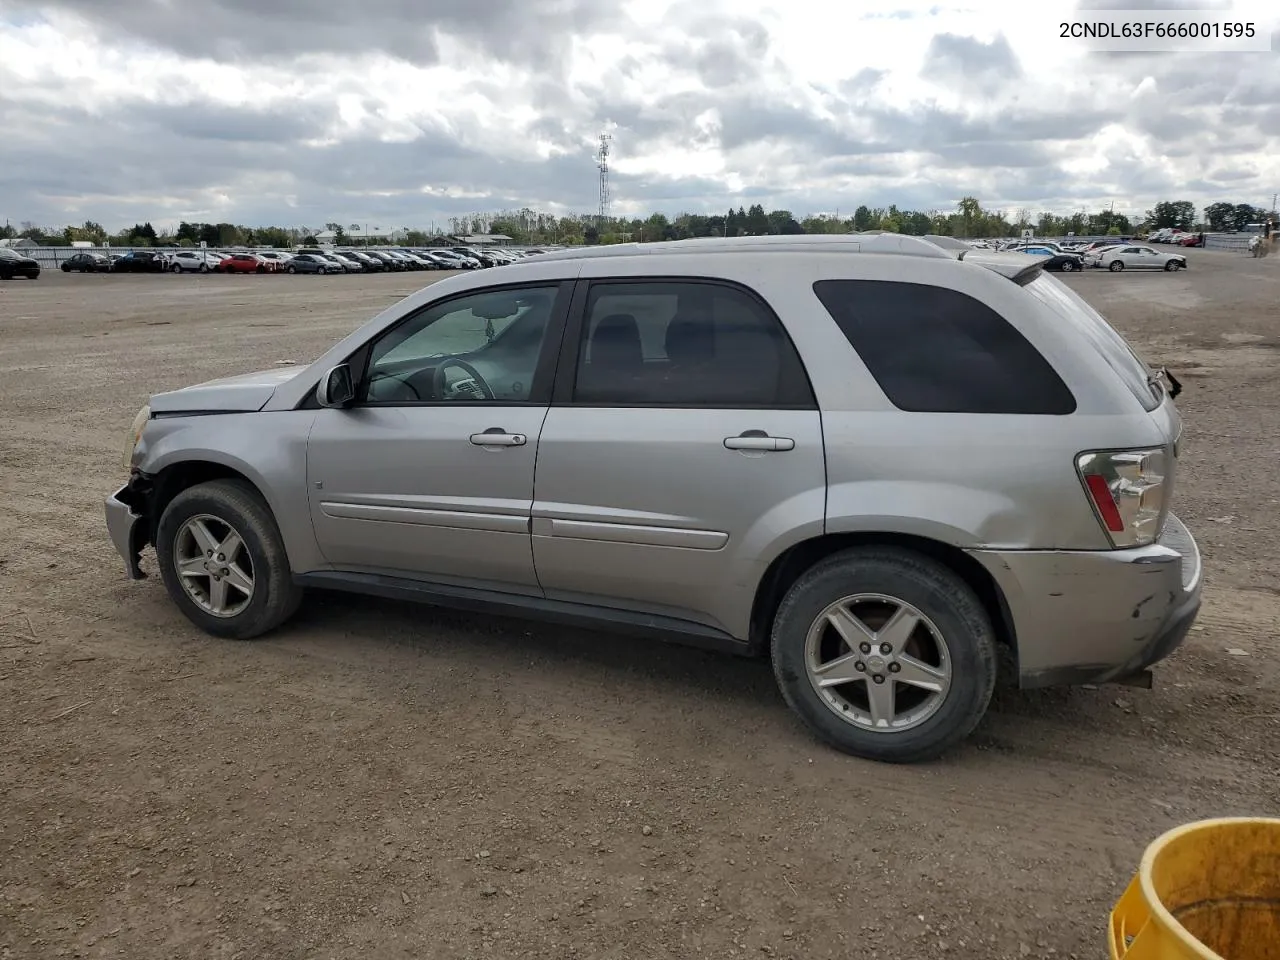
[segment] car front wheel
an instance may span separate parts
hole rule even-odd
[[[1165,266],[1164,269],[1169,272],[1173,272],[1180,269],[1181,265],[1178,261],[1174,261],[1170,260]]]
[[[170,596],[187,618],[207,633],[233,639],[252,639],[274,629],[294,614],[301,600],[302,590],[294,584],[283,541],[270,510],[255,489],[244,480],[218,480],[193,486],[177,495],[164,510],[156,532],[156,551],[163,581]]]
[[[1112,272],[1121,272],[1124,268],[1124,264],[1118,260],[1114,260],[1109,265],[1109,270]]]
[[[920,554],[889,548],[844,550],[820,562],[800,577],[781,603],[773,625],[772,652],[775,675],[785,700],[815,734],[841,751],[864,758],[892,762],[914,762],[935,758],[970,734],[985,713],[995,685],[997,666],[994,631],[984,607],[969,586],[948,568]]]
[[[1062,272],[1071,272],[1075,270],[1075,265],[1073,261],[1067,260],[1062,263],[1061,268]]]

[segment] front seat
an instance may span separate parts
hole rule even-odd
[[[643,349],[637,319],[631,314],[613,314],[602,317],[591,336],[589,354],[580,360],[576,396],[580,402],[616,402],[634,397],[638,380],[644,369]]]

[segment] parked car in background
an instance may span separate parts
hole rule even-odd
[[[346,273],[352,273],[363,272],[364,268],[363,264],[358,260],[343,252],[334,252],[329,254],[329,258],[333,261]]]
[[[377,251],[372,250],[366,251],[368,255],[377,259],[383,263],[387,270],[402,272],[408,268],[405,263],[396,258],[392,257],[384,251]]]
[[[115,272],[164,272],[168,269],[169,261],[163,252],[152,250],[135,250],[127,253],[116,260],[113,268]]]
[[[363,265],[365,272],[385,272],[388,268],[386,264],[380,259],[373,257],[362,251],[354,250],[342,251],[343,255],[356,260]]]
[[[1047,245],[1029,245],[1021,248],[1019,252],[1034,256],[1048,257],[1044,265],[1045,269],[1064,272],[1072,272],[1081,270],[1084,266],[1084,259],[1081,254],[1057,250]]]
[[[1148,246],[1131,244],[1110,247],[1100,251],[1094,263],[1096,267],[1118,272],[1128,269],[1143,270],[1163,270],[1173,272],[1187,267],[1187,259],[1183,254],[1159,252]]]
[[[202,250],[184,250],[173,251],[169,256],[169,268],[173,273],[186,272],[194,272],[207,273],[212,271],[221,263],[222,259],[221,255]]]
[[[84,252],[75,254],[60,264],[60,269],[65,273],[76,272],[84,273],[95,272],[110,272],[113,265],[111,259],[105,254],[93,252]]]
[[[40,263],[33,258],[26,256],[11,248],[5,247],[0,247],[0,279],[8,280],[20,277],[31,280],[35,280],[39,278],[41,271]]]
[[[264,260],[268,262],[273,262],[277,264],[278,269],[282,269],[292,256],[290,253],[278,251],[258,251],[257,255]]]
[[[1201,604],[1201,557],[1192,535],[1173,512],[1181,422],[1176,379],[1146,366],[1106,320],[1032,256],[947,248],[920,237],[748,237],[567,250],[529,263],[519,277],[461,274],[427,286],[355,330],[307,367],[275,368],[153,395],[136,416],[125,451],[129,477],[104,500],[107,529],[131,579],[141,579],[140,552],[153,543],[162,583],[177,608],[204,632],[241,641],[266,634],[293,616],[307,586],[566,620],[770,657],[783,698],[816,736],[855,756],[899,762],[927,760],[967,737],[989,708],[1003,646],[1022,687],[1119,681],[1138,684],[1188,636]]]
[[[274,263],[268,266],[268,262],[257,255],[252,253],[235,253],[225,258],[219,266],[220,272],[239,274],[253,273],[258,274],[264,274],[270,271],[274,271],[277,267]]]
[[[322,255],[313,253],[299,253],[288,260],[284,267],[284,272],[291,274],[324,274],[341,272],[341,268]]]

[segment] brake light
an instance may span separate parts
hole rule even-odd
[[[1076,459],[1076,467],[1097,516],[1114,548],[1143,546],[1156,541],[1165,519],[1170,495],[1166,466],[1167,454],[1163,447],[1125,451],[1099,451],[1083,453]]]

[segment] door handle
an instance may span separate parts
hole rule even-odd
[[[469,439],[473,445],[482,446],[521,446],[527,444],[527,436],[523,434],[506,432],[503,428],[493,427],[480,433],[472,434]]]
[[[770,436],[761,431],[745,431],[743,434],[725,438],[723,442],[726,449],[744,451],[767,451],[780,452],[794,450],[795,442],[792,438],[774,437]]]

